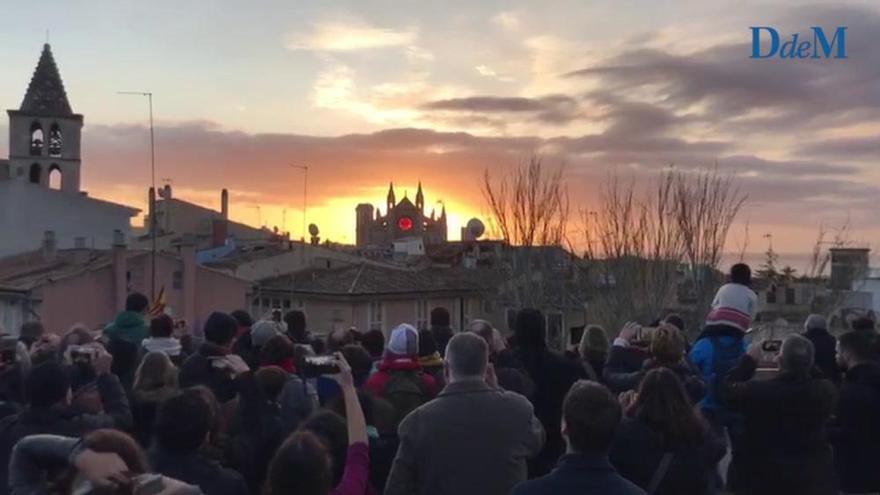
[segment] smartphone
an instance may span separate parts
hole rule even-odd
[[[780,340],[767,340],[762,343],[762,350],[767,353],[777,354],[781,351],[782,341]]]
[[[305,359],[305,365],[303,371],[304,378],[315,378],[324,375],[338,374],[341,371],[334,356],[307,356]]]
[[[161,493],[165,488],[163,478],[160,474],[143,474],[134,477],[132,480],[133,490],[133,495],[155,495]]]
[[[68,348],[69,356],[70,354],[71,363],[77,365],[90,366],[96,357],[97,351],[94,347],[74,345]]]

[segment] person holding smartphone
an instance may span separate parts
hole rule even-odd
[[[341,480],[334,488],[332,484],[333,474],[331,454],[326,445],[313,433],[306,431],[298,431],[291,435],[277,451],[269,467],[265,488],[268,495],[285,495],[299,492],[306,487],[310,488],[308,493],[334,495],[364,495],[367,486],[369,470],[369,451],[366,421],[358,398],[350,366],[341,353],[334,353],[336,372],[329,376],[339,384],[344,399],[349,443],[344,472]]]

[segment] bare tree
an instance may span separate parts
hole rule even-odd
[[[551,169],[545,166],[541,157],[536,155],[522,163],[509,173],[495,178],[488,169],[484,172],[482,192],[490,214],[490,226],[509,246],[505,260],[510,275],[500,289],[502,297],[514,306],[564,310],[579,304],[573,267],[577,265],[575,257],[563,247],[568,245],[566,233],[569,216],[569,199],[562,166]],[[551,344],[559,348],[564,337],[564,329],[560,335],[550,336]]]
[[[590,261],[592,289],[590,305],[590,316],[613,330],[631,318],[646,321],[659,317],[668,308],[686,309],[692,323],[704,317],[719,282],[717,271],[730,227],[746,198],[737,188],[734,176],[722,176],[714,169],[704,172],[689,173],[671,169],[661,173],[643,192],[637,189],[635,180],[623,181],[614,173],[607,178],[600,193],[600,204],[596,212],[582,212],[581,220],[586,236],[586,258]]]
[[[822,277],[830,262],[830,251],[824,247],[829,244],[832,248],[844,247],[850,244],[849,238],[850,222],[848,217],[841,226],[836,228],[831,228],[823,223],[819,224],[816,240],[811,251],[810,264],[804,276],[810,279],[818,279]]]
[[[686,278],[694,296],[693,317],[694,322],[708,312],[717,287],[721,282],[718,272],[730,227],[748,197],[740,190],[734,174],[720,174],[716,165],[712,169],[695,173],[677,173],[675,199],[676,197],[675,220],[683,238],[686,267]]]
[[[520,165],[509,175],[493,178],[488,168],[484,172],[482,190],[483,196],[492,217],[492,226],[497,229],[505,241],[513,245],[522,246],[536,246],[563,245],[566,240],[566,230],[570,211],[568,192],[563,179],[563,166],[553,170],[545,169],[541,156],[533,155],[528,161]]]
[[[674,222],[675,194],[675,176],[671,173],[663,173],[657,182],[644,191],[639,191],[634,179],[625,180],[613,173],[607,177],[600,190],[600,201],[597,211],[581,211],[581,223],[587,240],[585,251],[589,275],[590,288],[588,305],[591,319],[615,330],[628,320],[646,321],[657,317],[674,298],[678,264],[683,255],[682,237]]]

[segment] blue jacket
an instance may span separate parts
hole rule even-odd
[[[700,404],[701,409],[717,410],[723,407],[718,398],[715,383],[720,383],[726,377],[722,376],[716,378],[714,369],[715,357],[715,351],[711,338],[717,337],[719,344],[724,347],[734,345],[737,340],[741,342],[741,355],[746,352],[748,345],[745,341],[743,332],[736,328],[725,325],[709,325],[704,330],[695,343],[689,354],[690,361],[697,369],[707,385],[707,392]]]
[[[588,454],[567,454],[560,458],[556,468],[549,474],[539,478],[521,483],[514,488],[510,495],[578,495],[585,494],[646,495],[645,491],[621,476],[610,463],[606,455]]]

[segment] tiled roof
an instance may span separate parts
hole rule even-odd
[[[262,288],[290,291],[301,293],[336,295],[382,295],[414,293],[459,292],[478,292],[498,286],[497,279],[500,273],[487,270],[471,270],[460,268],[448,268],[432,267],[421,269],[403,269],[364,264],[329,270],[312,270],[265,280],[260,284]]]
[[[62,80],[52,54],[50,44],[45,44],[40,58],[20,108],[21,112],[33,115],[48,116],[72,116],[73,112],[68,100]]]
[[[11,256],[0,259],[0,286],[20,290],[29,290],[49,282],[66,278],[98,269],[110,265],[113,256],[110,251],[87,249],[69,249],[58,251],[54,257],[46,258],[41,251],[34,251]]]

